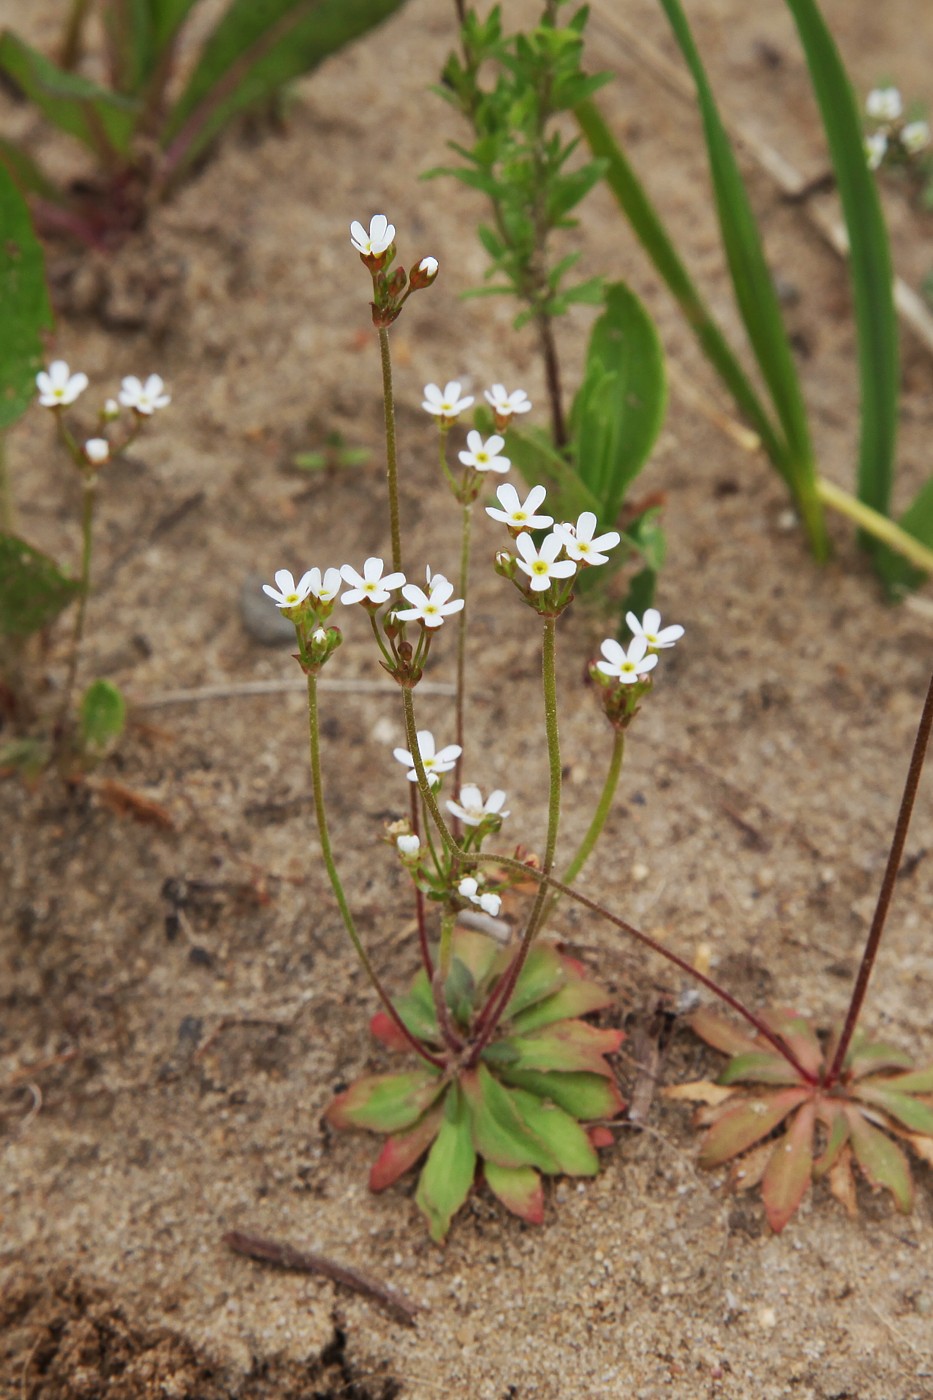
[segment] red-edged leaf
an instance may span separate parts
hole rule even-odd
[[[763,1178],[769,1161],[777,1144],[772,1140],[759,1144],[733,1163],[730,1169],[730,1184],[735,1193],[749,1191],[760,1185]]]
[[[812,1100],[803,1105],[794,1116],[787,1131],[777,1143],[767,1165],[762,1182],[762,1195],[769,1224],[775,1233],[780,1233],[795,1213],[810,1185],[813,1162],[813,1138],[816,1110]]]
[[[436,1104],[411,1127],[403,1133],[390,1136],[384,1143],[370,1170],[369,1185],[371,1191],[379,1192],[387,1188],[412,1167],[427,1150],[438,1132],[443,1112],[443,1104]]]
[[[507,1019],[512,1019],[522,1011],[554,993],[565,983],[565,973],[561,957],[552,945],[538,943],[531,948],[518,979],[505,1013]]]
[[[542,1224],[544,1216],[544,1195],[540,1175],[531,1167],[510,1168],[499,1166],[489,1161],[484,1161],[483,1170],[487,1184],[492,1192],[511,1213],[532,1224]]]
[[[933,1094],[933,1065],[924,1069],[912,1071],[889,1078],[887,1077],[871,1081],[896,1092],[910,1094]]]
[[[437,1072],[426,1068],[392,1074],[369,1076],[359,1079],[346,1091],[335,1098],[325,1113],[327,1120],[336,1128],[360,1127],[379,1132],[391,1133],[410,1127],[437,1098],[445,1082]]]
[[[754,1098],[745,1098],[722,1115],[706,1135],[698,1161],[701,1166],[711,1168],[719,1165],[743,1152],[774,1130],[784,1118],[809,1097],[809,1091],[804,1088],[788,1088]]]
[[[508,1066],[501,1070],[501,1077],[509,1083],[535,1094],[542,1099],[551,1101],[580,1121],[612,1118],[623,1111],[625,1104],[613,1079],[581,1071],[568,1073],[554,1072],[522,1071]]]
[[[614,1145],[615,1139],[613,1132],[607,1127],[603,1125],[596,1125],[586,1129],[590,1142],[594,1148],[598,1149],[610,1147]]]
[[[881,1108],[884,1112],[913,1132],[933,1136],[933,1109],[906,1093],[896,1091],[883,1084],[870,1079],[855,1082],[851,1090],[853,1097]]]
[[[387,1012],[379,1011],[370,1020],[370,1030],[373,1036],[388,1048],[395,1051],[411,1050],[410,1042]]]
[[[530,1130],[543,1141],[557,1162],[558,1170],[569,1175],[597,1175],[599,1168],[599,1161],[585,1131],[571,1116],[555,1105],[545,1103],[532,1094],[516,1088],[512,1093],[522,1119]]]
[[[583,961],[565,952],[561,952],[560,957],[566,973],[570,979],[585,978],[588,976],[588,969]]]
[[[740,1030],[730,1022],[711,1010],[701,1009],[686,1018],[687,1024],[696,1035],[714,1048],[729,1056],[733,1056],[762,1049],[760,1043],[749,1034]]]
[[[900,1213],[909,1213],[913,1204],[913,1184],[907,1159],[898,1146],[879,1129],[870,1124],[854,1106],[846,1106],[845,1110],[849,1124],[852,1148],[860,1168],[872,1186],[890,1190]]]
[[[845,1067],[855,1079],[887,1069],[910,1069],[912,1064],[911,1057],[901,1049],[879,1042],[868,1042],[857,1033],[851,1044],[845,1060]]]
[[[441,1125],[420,1176],[415,1198],[417,1204],[428,1221],[431,1237],[437,1242],[444,1241],[453,1216],[464,1202],[472,1186],[476,1163],[476,1154],[473,1146],[469,1111],[457,1082],[451,1084],[446,1097]]]
[[[612,1005],[613,997],[609,992],[594,982],[576,978],[552,994],[512,1018],[512,1028],[515,1033],[524,1034],[564,1019],[578,1018]]]
[[[471,1114],[474,1146],[481,1157],[502,1167],[515,1168],[529,1166],[553,1173],[560,1170],[559,1164],[547,1147],[526,1124],[511,1092],[490,1074],[485,1065],[480,1064],[475,1072],[463,1072],[461,1083]]]
[[[800,1085],[800,1076],[787,1060],[776,1052],[757,1049],[734,1057],[719,1076],[719,1083],[726,1085],[742,1082],[749,1082],[774,1085]]]
[[[824,1060],[823,1050],[818,1038],[809,1022],[792,1010],[780,1008],[763,1012],[761,1018],[768,1027],[782,1038],[795,1055],[804,1069],[814,1076],[818,1076],[823,1066]]]
[[[826,1144],[821,1154],[814,1162],[812,1176],[817,1181],[832,1171],[849,1139],[849,1130],[847,1117],[840,1106],[828,1104],[824,1102],[820,1105],[819,1116],[828,1131]]]
[[[586,1071],[611,1078],[611,1070],[602,1056],[615,1052],[625,1036],[620,1030],[596,1028],[581,1020],[565,1020],[531,1034],[510,1036],[500,1043],[513,1048],[517,1055],[513,1063],[516,1068],[526,1070]]]

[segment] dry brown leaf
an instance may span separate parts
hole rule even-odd
[[[827,1178],[832,1195],[842,1204],[850,1218],[857,1218],[858,1212],[855,1183],[852,1170],[852,1155],[850,1147],[846,1144],[833,1166],[828,1173]]]
[[[751,1190],[760,1184],[776,1145],[775,1139],[768,1139],[744,1155],[732,1164],[730,1171],[730,1186],[736,1193]]]
[[[101,802],[119,817],[130,817],[144,825],[152,826],[162,830],[173,831],[177,828],[174,819],[165,807],[135,790],[112,779],[105,779],[94,782],[93,787]]]
[[[736,1093],[735,1087],[720,1085],[711,1081],[701,1080],[677,1085],[665,1086],[660,1093],[666,1098],[680,1101],[699,1102],[715,1106],[722,1103]]]

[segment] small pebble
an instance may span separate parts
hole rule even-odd
[[[241,620],[248,635],[263,645],[274,646],[295,642],[295,628],[293,623],[287,619],[262,590],[262,585],[270,580],[257,573],[251,573],[246,576],[240,589],[239,602]]]

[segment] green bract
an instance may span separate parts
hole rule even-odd
[[[623,1031],[596,1027],[579,1018],[610,1005],[610,994],[586,977],[582,966],[550,944],[538,943],[530,951],[496,1036],[475,1058],[469,1052],[478,1014],[510,964],[511,953],[484,935],[460,929],[453,934],[451,966],[445,985],[445,1001],[453,1026],[464,1039],[464,1049],[453,1055],[440,1032],[431,988],[423,968],[396,1007],[405,1025],[442,1064],[361,1078],[333,1101],[325,1116],[336,1128],[358,1127],[388,1135],[370,1173],[370,1189],[381,1192],[424,1157],[415,1198],[436,1241],[445,1239],[453,1216],[466,1200],[479,1164],[488,1187],[509,1211],[534,1224],[543,1220],[542,1174],[592,1176],[599,1170],[595,1146],[605,1142],[598,1129],[588,1131],[580,1124],[614,1118],[624,1106],[606,1057],[620,1047]],[[411,1050],[410,1044],[386,1013],[380,1011],[371,1022],[373,1033],[391,1050]]]

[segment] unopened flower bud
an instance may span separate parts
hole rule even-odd
[[[418,290],[431,285],[437,276],[439,268],[438,260],[431,256],[426,256],[418,263],[417,267],[413,268],[410,275],[410,286],[412,291]]]
[[[506,551],[498,551],[495,558],[495,571],[503,577],[513,581],[516,575],[517,561]]]
[[[92,438],[85,442],[83,451],[86,461],[93,466],[100,466],[107,462],[110,456],[110,446],[107,440],[102,438]]]
[[[418,857],[421,845],[419,837],[414,834],[405,834],[397,836],[396,843],[399,852],[402,857],[408,859],[413,859]]]
[[[101,418],[102,422],[112,422],[119,418],[120,414],[120,406],[115,398],[108,398],[105,402],[101,414]]]

